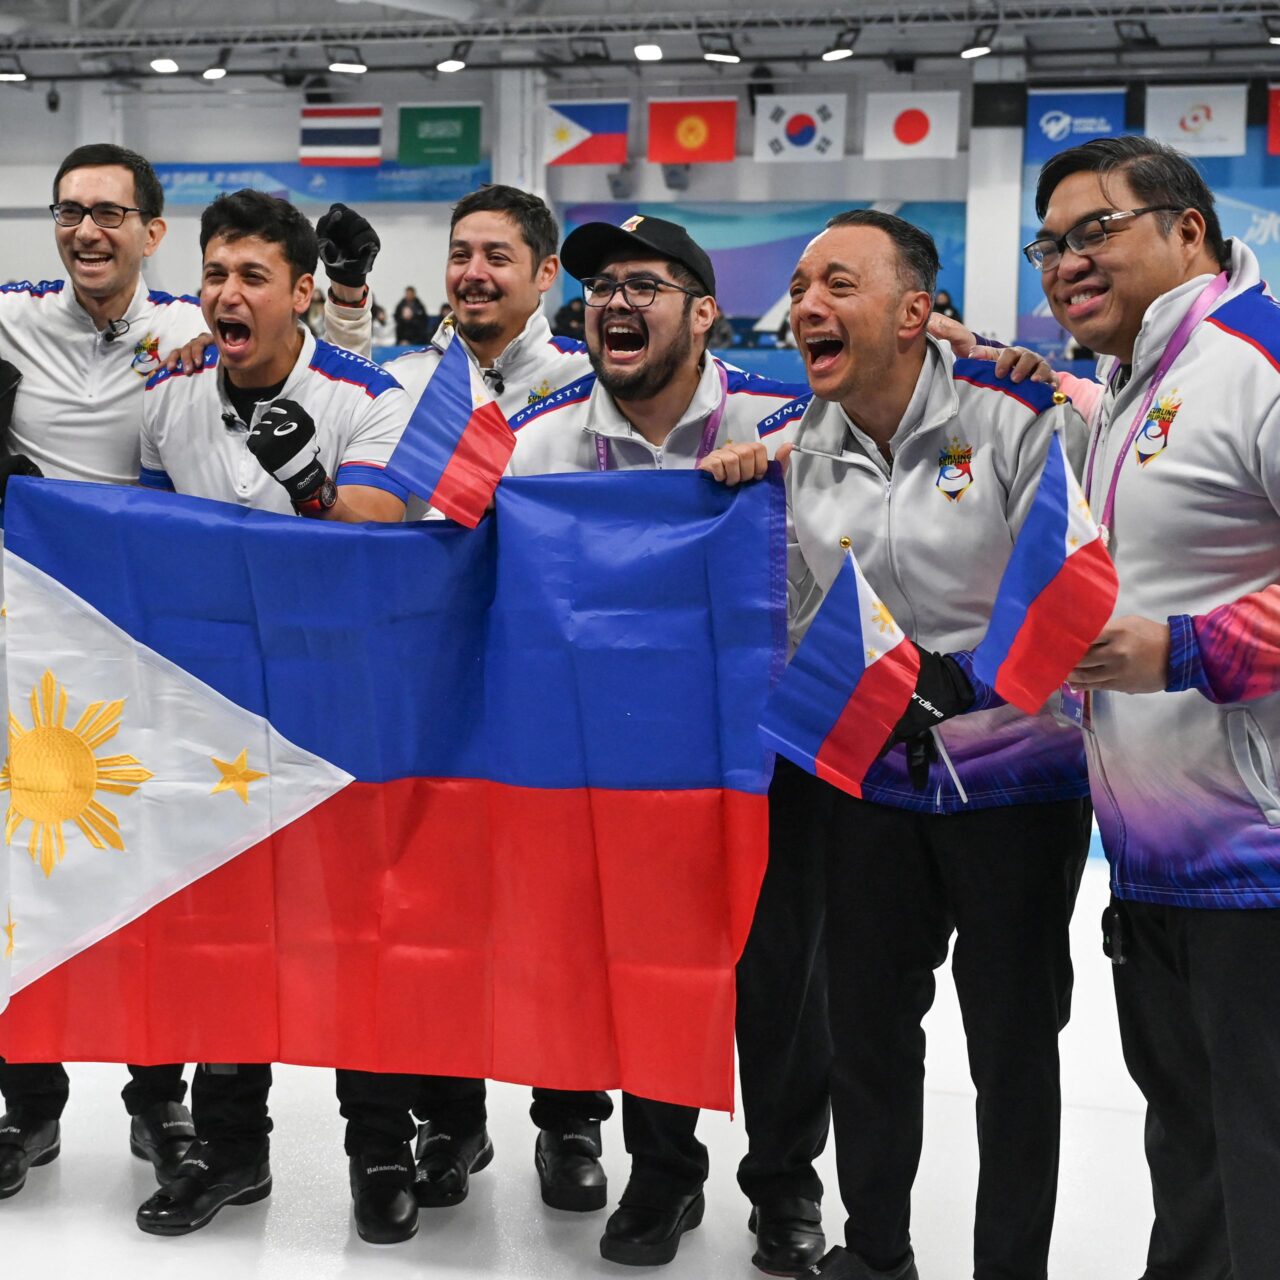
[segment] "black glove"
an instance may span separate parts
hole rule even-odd
[[[951,656],[919,649],[920,669],[910,703],[895,727],[890,739],[890,745],[913,739],[970,708],[975,700],[975,690],[962,668]]]
[[[280,399],[270,405],[250,432],[247,441],[248,447],[260,463],[286,490],[295,506],[308,501],[316,495],[328,478],[324,465],[320,460],[314,421],[303,407],[289,399]]]
[[[0,459],[0,506],[4,501],[9,480],[12,476],[28,476],[41,477],[43,473],[36,463],[23,454],[17,454]]]
[[[11,421],[17,389],[23,375],[17,367],[8,361],[0,359],[0,431],[7,430]]]
[[[340,203],[334,203],[316,224],[320,257],[332,282],[352,287],[363,287],[381,246],[379,236],[364,216]]]

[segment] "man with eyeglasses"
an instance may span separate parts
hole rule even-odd
[[[1280,1252],[1280,776],[1280,307],[1268,294],[1254,255],[1240,240],[1224,241],[1211,193],[1190,160],[1151,138],[1122,137],[1089,142],[1049,159],[1039,177],[1035,204],[1043,226],[1025,254],[1040,271],[1053,314],[1081,343],[1101,354],[1085,474],[1087,494],[1121,578],[1116,615],[1068,680],[1085,695],[1085,728],[1093,797],[1112,876],[1112,900],[1104,921],[1126,1064],[1147,1100],[1146,1147],[1156,1207],[1144,1280],[1261,1280],[1275,1275]]]
[[[168,354],[205,332],[197,301],[148,289],[141,277],[142,262],[156,251],[165,233],[162,188],[151,165],[138,154],[113,144],[93,144],[74,149],[59,166],[53,185],[55,239],[68,279],[0,287],[0,353],[21,372],[0,468],[0,487],[9,474],[42,474],[57,478],[133,485],[137,481],[142,397],[146,381]],[[69,1082],[62,1064],[0,1064],[0,1087],[7,1109],[0,1121],[0,1199],[22,1190],[30,1167],[50,1163],[60,1151],[60,1117],[68,1100]],[[129,1067],[131,1079],[122,1094],[131,1119],[130,1146],[135,1155],[149,1159],[160,1175],[175,1169],[195,1133],[186,1106],[182,1064]]]

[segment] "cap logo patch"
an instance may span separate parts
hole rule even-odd
[[[634,232],[639,225],[645,220],[643,215],[634,215],[621,224],[620,229],[629,232]]]

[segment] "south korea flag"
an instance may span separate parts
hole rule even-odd
[[[762,97],[757,108],[755,136],[754,158],[760,162],[836,161],[843,158],[845,142],[846,94],[818,95],[800,94]]]

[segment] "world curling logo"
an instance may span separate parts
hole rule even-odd
[[[1161,397],[1158,403],[1149,413],[1135,440],[1135,451],[1139,465],[1144,466],[1163,452],[1167,447],[1171,426],[1181,406],[1176,389],[1168,395]]]
[[[952,503],[958,502],[973,483],[972,463],[974,446],[963,442],[959,437],[954,436],[949,439],[947,447],[939,451],[939,468],[936,486],[939,492]]]

